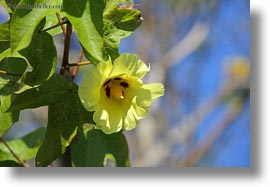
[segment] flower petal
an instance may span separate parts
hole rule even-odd
[[[98,103],[100,96],[99,90],[102,82],[101,81],[101,76],[99,72],[95,66],[94,65],[90,65],[89,73],[88,71],[83,79],[78,91],[79,96],[83,105],[88,111],[92,111],[95,110],[95,106],[99,104]]]
[[[97,129],[101,129],[104,133],[109,134],[113,133],[118,132],[122,129],[122,122],[123,124],[122,117],[122,112],[120,107],[118,106],[114,106],[116,105],[112,103],[111,105],[103,106],[100,102],[100,108],[95,111],[93,118],[96,123],[96,127]]]
[[[147,111],[144,109],[140,107],[136,104],[136,97],[134,97],[131,107],[128,109],[126,114],[123,114],[124,123],[123,125],[123,129],[127,130],[131,130],[137,126],[138,120],[143,118],[147,115]]]
[[[163,95],[164,95],[164,87],[162,84],[158,83],[153,83],[155,84],[145,84],[141,87],[136,89],[134,89],[134,93],[135,93],[137,97],[136,100],[136,104],[140,107],[146,110],[147,111],[154,99],[155,99]]]
[[[100,73],[104,78],[108,78],[110,73],[111,72],[113,68],[111,60],[107,60],[109,61],[101,61],[101,62],[97,64],[97,68]]]
[[[136,113],[132,105],[129,110],[127,112],[125,116],[123,116],[124,118],[124,124],[123,129],[128,130],[134,129],[137,125],[137,121],[138,121]]]
[[[150,90],[151,94],[151,99],[153,100],[164,95],[164,90],[165,92],[163,84],[159,83],[154,83],[152,84],[144,84],[143,87],[145,89]]]
[[[150,68],[146,66],[147,65],[136,56],[136,55],[125,53],[118,57],[114,62],[112,71],[110,75],[112,77],[125,74],[131,76],[137,77],[138,78],[142,78],[148,71],[149,73]]]

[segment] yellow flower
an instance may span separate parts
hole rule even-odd
[[[143,84],[142,80],[141,80],[150,69],[136,55],[130,54],[123,54],[115,60],[113,65],[111,61],[104,62],[100,62],[97,66],[91,65],[89,71],[83,79],[78,92],[83,106],[89,111],[94,111],[93,118],[96,124],[96,129],[101,129],[104,133],[109,134],[120,131],[121,129],[130,130],[136,127],[138,120],[144,118],[147,114],[149,108],[154,99],[164,95],[164,86],[158,83],[152,84]]]

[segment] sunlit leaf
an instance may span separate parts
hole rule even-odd
[[[2,137],[9,129],[14,123],[18,121],[19,117],[19,111],[13,112],[7,112],[5,111],[9,108],[13,98],[13,95],[8,95],[8,96],[0,98],[0,137]]]
[[[103,47],[103,10],[105,6],[104,1],[96,0],[79,0],[81,1],[73,0],[66,0],[62,3],[64,8],[63,10],[66,14],[67,17],[74,27],[77,33],[80,42],[85,50],[85,54],[89,60],[93,63],[97,63],[104,59],[102,47]]]
[[[11,57],[7,57],[9,58],[4,58],[0,63],[0,71],[5,72],[7,72],[15,74],[16,75],[10,75],[2,73],[0,73],[0,97],[8,95],[14,92],[19,88],[19,84],[17,82],[21,77],[20,73],[21,74],[23,74],[26,69],[27,65],[24,59],[23,58]]]
[[[110,56],[113,60],[117,58],[119,55],[118,46],[119,48],[120,41],[121,39],[126,37],[130,35],[133,31],[141,25],[142,21],[141,16],[141,12],[138,10],[133,9],[117,8],[117,6],[114,8],[110,7],[109,12],[107,9],[106,14],[104,12],[104,49]]]
[[[25,136],[24,137],[12,140],[11,140],[7,142],[10,148],[18,155],[21,160],[28,160],[35,157],[36,153],[44,138],[45,130],[45,128],[40,128],[36,130]],[[14,157],[10,152],[6,146],[1,142],[0,145],[0,161],[11,160],[17,161]]]
[[[6,50],[10,47],[10,35],[9,26],[9,22],[9,21],[2,24],[0,24],[0,54]],[[0,60],[1,62],[1,58]]]
[[[37,26],[44,17],[49,14],[54,14],[55,12],[59,12],[61,7],[57,8],[47,8],[37,7],[33,8],[33,6],[41,6],[46,5],[57,6],[62,5],[62,0],[22,0],[16,5],[19,6],[15,10],[11,18],[10,34],[11,36],[11,50],[12,52],[21,50],[22,49],[26,47],[30,44],[34,31],[35,30]]]
[[[19,52],[26,58],[27,58],[29,65],[31,65],[32,69],[32,71],[25,74],[22,81],[23,83],[32,87],[37,86],[44,82],[45,81],[53,75],[55,71],[57,63],[57,54],[53,39],[51,35],[46,32],[40,32],[41,28],[43,28],[43,27],[45,23],[45,19],[44,19],[37,28],[34,34],[31,42],[29,46],[21,51]]]
[[[119,8],[114,8],[106,14],[104,18],[106,22],[108,22],[116,26],[116,28],[127,31],[133,31],[140,26],[142,22],[141,11],[135,9]]]

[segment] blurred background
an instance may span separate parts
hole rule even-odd
[[[145,62],[151,65],[151,71],[144,79],[145,83],[161,82],[165,85],[166,95],[154,102],[147,117],[139,122],[139,126],[135,130],[124,132],[127,138],[130,150],[131,166],[136,167],[156,167],[161,166],[179,167],[183,166],[210,167],[250,167],[250,88],[249,84],[250,62],[250,7],[249,0],[146,0],[135,0],[135,8],[141,10],[144,20],[141,26],[129,37],[121,41],[120,52],[136,53]],[[22,136],[41,126],[45,126],[47,121],[47,107],[43,107],[33,110],[24,110],[20,116],[20,121],[13,126],[4,138],[9,139]],[[74,34],[71,57],[75,62],[79,55],[80,47],[76,41],[76,37]],[[57,35],[55,39],[59,53],[59,63],[62,55],[63,35]],[[85,66],[80,71],[75,81],[80,82]]]

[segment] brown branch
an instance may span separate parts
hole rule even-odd
[[[72,72],[72,80],[74,80],[74,79],[77,74],[79,69],[79,65],[82,60],[83,56],[83,50],[81,47],[80,52],[77,62],[77,67],[76,65]],[[70,63],[69,65],[71,65]]]
[[[0,70],[0,75],[4,75],[17,76],[21,76],[24,74],[18,73],[9,72],[2,70]]]
[[[71,40],[72,30],[72,26],[70,22],[68,22],[67,25],[65,39],[64,45],[64,49],[62,63],[60,73],[60,75],[65,75],[66,70],[68,73],[69,71],[69,53]]]
[[[57,18],[59,23],[61,24],[61,28],[63,32],[64,36],[66,36],[66,30],[63,24],[60,23],[64,23],[63,22],[59,13],[56,13]]]
[[[31,167],[28,165],[29,164],[25,162],[20,159],[10,147],[4,138],[0,137],[0,141],[3,142],[3,143],[7,148],[13,156],[22,166],[27,167]]]

